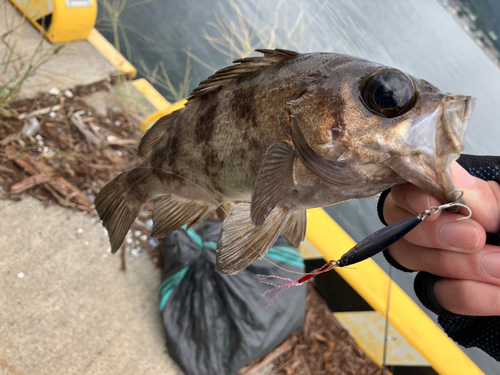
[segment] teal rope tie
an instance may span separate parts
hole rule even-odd
[[[281,246],[277,246],[271,248],[267,254],[266,257],[286,263],[296,267],[302,268],[304,264],[302,259],[299,253],[293,249]],[[189,237],[201,248],[206,247],[212,250],[215,250],[217,246],[217,242],[207,241],[203,241],[201,237],[192,229],[186,231]]]
[[[304,267],[303,259],[298,252],[290,248],[281,246],[277,246],[271,248],[265,257],[275,260],[300,268]],[[159,308],[160,312],[162,311],[173,291],[182,281],[190,267],[188,266],[183,269],[162,282],[160,286],[159,301],[160,299]],[[216,250],[217,243],[212,241],[205,241],[192,229],[186,230],[186,225],[181,228],[185,230],[189,237],[201,248],[205,247],[212,250]]]
[[[159,299],[159,311],[161,312],[173,291],[182,281],[190,267],[188,266],[178,272],[168,278],[162,282],[160,286]]]

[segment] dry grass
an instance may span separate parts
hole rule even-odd
[[[157,63],[153,69],[149,69],[143,61],[141,61],[142,70],[139,72],[144,76],[153,84],[165,89],[169,93],[167,100],[173,102],[177,102],[186,98],[190,92],[190,77],[191,69],[190,56],[187,55],[183,81],[179,82],[177,86],[170,79],[165,66],[163,62]]]
[[[208,22],[203,34],[204,38],[213,48],[226,57],[227,66],[236,59],[248,56],[258,48],[273,48],[291,49],[301,52],[312,50],[319,43],[313,36],[307,40],[309,45],[305,46],[305,33],[326,7],[328,0],[324,0],[313,16],[306,18],[303,4],[295,19],[291,23],[288,17],[288,3],[284,0],[279,1],[273,13],[265,20],[260,18],[260,2],[256,5],[254,10],[250,9],[248,3],[241,5],[235,0],[228,1],[236,22],[223,20],[215,10],[214,13],[215,21]],[[194,60],[212,71],[222,68],[207,63],[188,50],[184,51]],[[285,35],[283,40],[278,39],[280,34]]]
[[[313,37],[305,38],[306,31],[310,28],[328,4],[328,0],[324,0],[312,16],[306,17],[305,4],[301,5],[300,10],[294,19],[288,18],[289,10],[288,3],[284,0],[279,0],[273,12],[263,19],[260,13],[260,1],[252,8],[252,4],[233,0],[228,0],[234,20],[225,20],[214,9],[214,20],[207,22],[207,26],[203,32],[204,39],[218,52],[226,57],[224,66],[229,65],[236,59],[248,56],[258,48],[278,48],[291,49],[301,52],[316,49],[328,50],[333,46],[321,46],[317,39]],[[141,60],[139,72],[153,84],[167,91],[167,99],[176,102],[186,98],[189,94],[191,86],[191,60],[195,61],[213,72],[223,67],[208,63],[194,54],[188,49],[184,49],[187,55],[183,79],[176,84],[170,79],[167,68],[162,61],[156,63],[152,69]],[[104,15],[98,20],[99,29],[112,31],[114,46],[130,60],[131,56],[130,45],[128,41],[127,32],[132,32],[140,36],[147,42],[151,42],[151,38],[124,25],[120,18],[122,13],[132,8],[146,4],[153,0],[147,0],[139,1],[128,5],[129,0],[98,0],[104,11]],[[128,93],[124,92],[125,98]]]
[[[144,0],[129,4],[129,0],[98,0],[98,3],[101,5],[104,12],[103,16],[97,21],[97,25],[100,30],[112,31],[113,35],[113,45],[119,52],[125,55],[127,59],[131,60],[131,51],[128,39],[127,32],[132,32],[142,37],[146,41],[152,42],[152,39],[136,30],[125,25],[121,20],[122,13],[133,8],[147,4],[154,0]],[[122,52],[120,37],[122,38],[125,50]]]
[[[0,2],[0,15],[5,31],[0,37],[1,44],[0,49],[0,115],[8,117],[10,113],[6,108],[9,104],[19,99],[22,87],[26,80],[36,74],[39,69],[57,55],[64,46],[53,46],[47,47],[44,42],[43,35],[40,33],[40,40],[36,47],[30,55],[26,56],[22,55],[18,50],[18,44],[20,40],[23,26],[28,22],[24,16],[17,24],[10,16],[7,6],[11,6],[5,1]]]

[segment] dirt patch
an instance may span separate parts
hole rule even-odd
[[[98,191],[108,182],[120,173],[136,166],[139,162],[136,150],[142,136],[137,118],[125,111],[108,110],[106,115],[99,114],[95,109],[85,103],[84,98],[94,93],[111,90],[123,78],[113,77],[90,85],[80,86],[61,92],[54,90],[50,93],[44,93],[34,98],[17,101],[5,108],[4,116],[0,116],[0,185],[5,192],[0,198],[19,201],[25,193],[42,201],[47,205],[56,204],[97,216],[93,202]],[[133,255],[145,249],[154,255],[155,262],[159,262],[157,251],[152,250],[156,243],[149,239],[151,228],[150,216],[152,205],[148,204],[144,209],[125,241],[123,249],[128,249]],[[122,267],[126,266],[123,260]]]

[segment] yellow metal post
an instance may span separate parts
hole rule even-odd
[[[97,14],[97,0],[10,0],[26,17],[31,23],[45,35],[47,39],[53,43],[61,43],[86,39],[92,30],[96,20]]]

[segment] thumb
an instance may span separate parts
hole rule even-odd
[[[472,210],[472,218],[482,225],[486,232],[492,233],[496,233],[500,232],[500,185],[493,181],[486,181],[472,176],[462,167],[457,162],[453,162],[450,169],[450,173],[456,189],[464,190],[463,199],[464,203]]]

